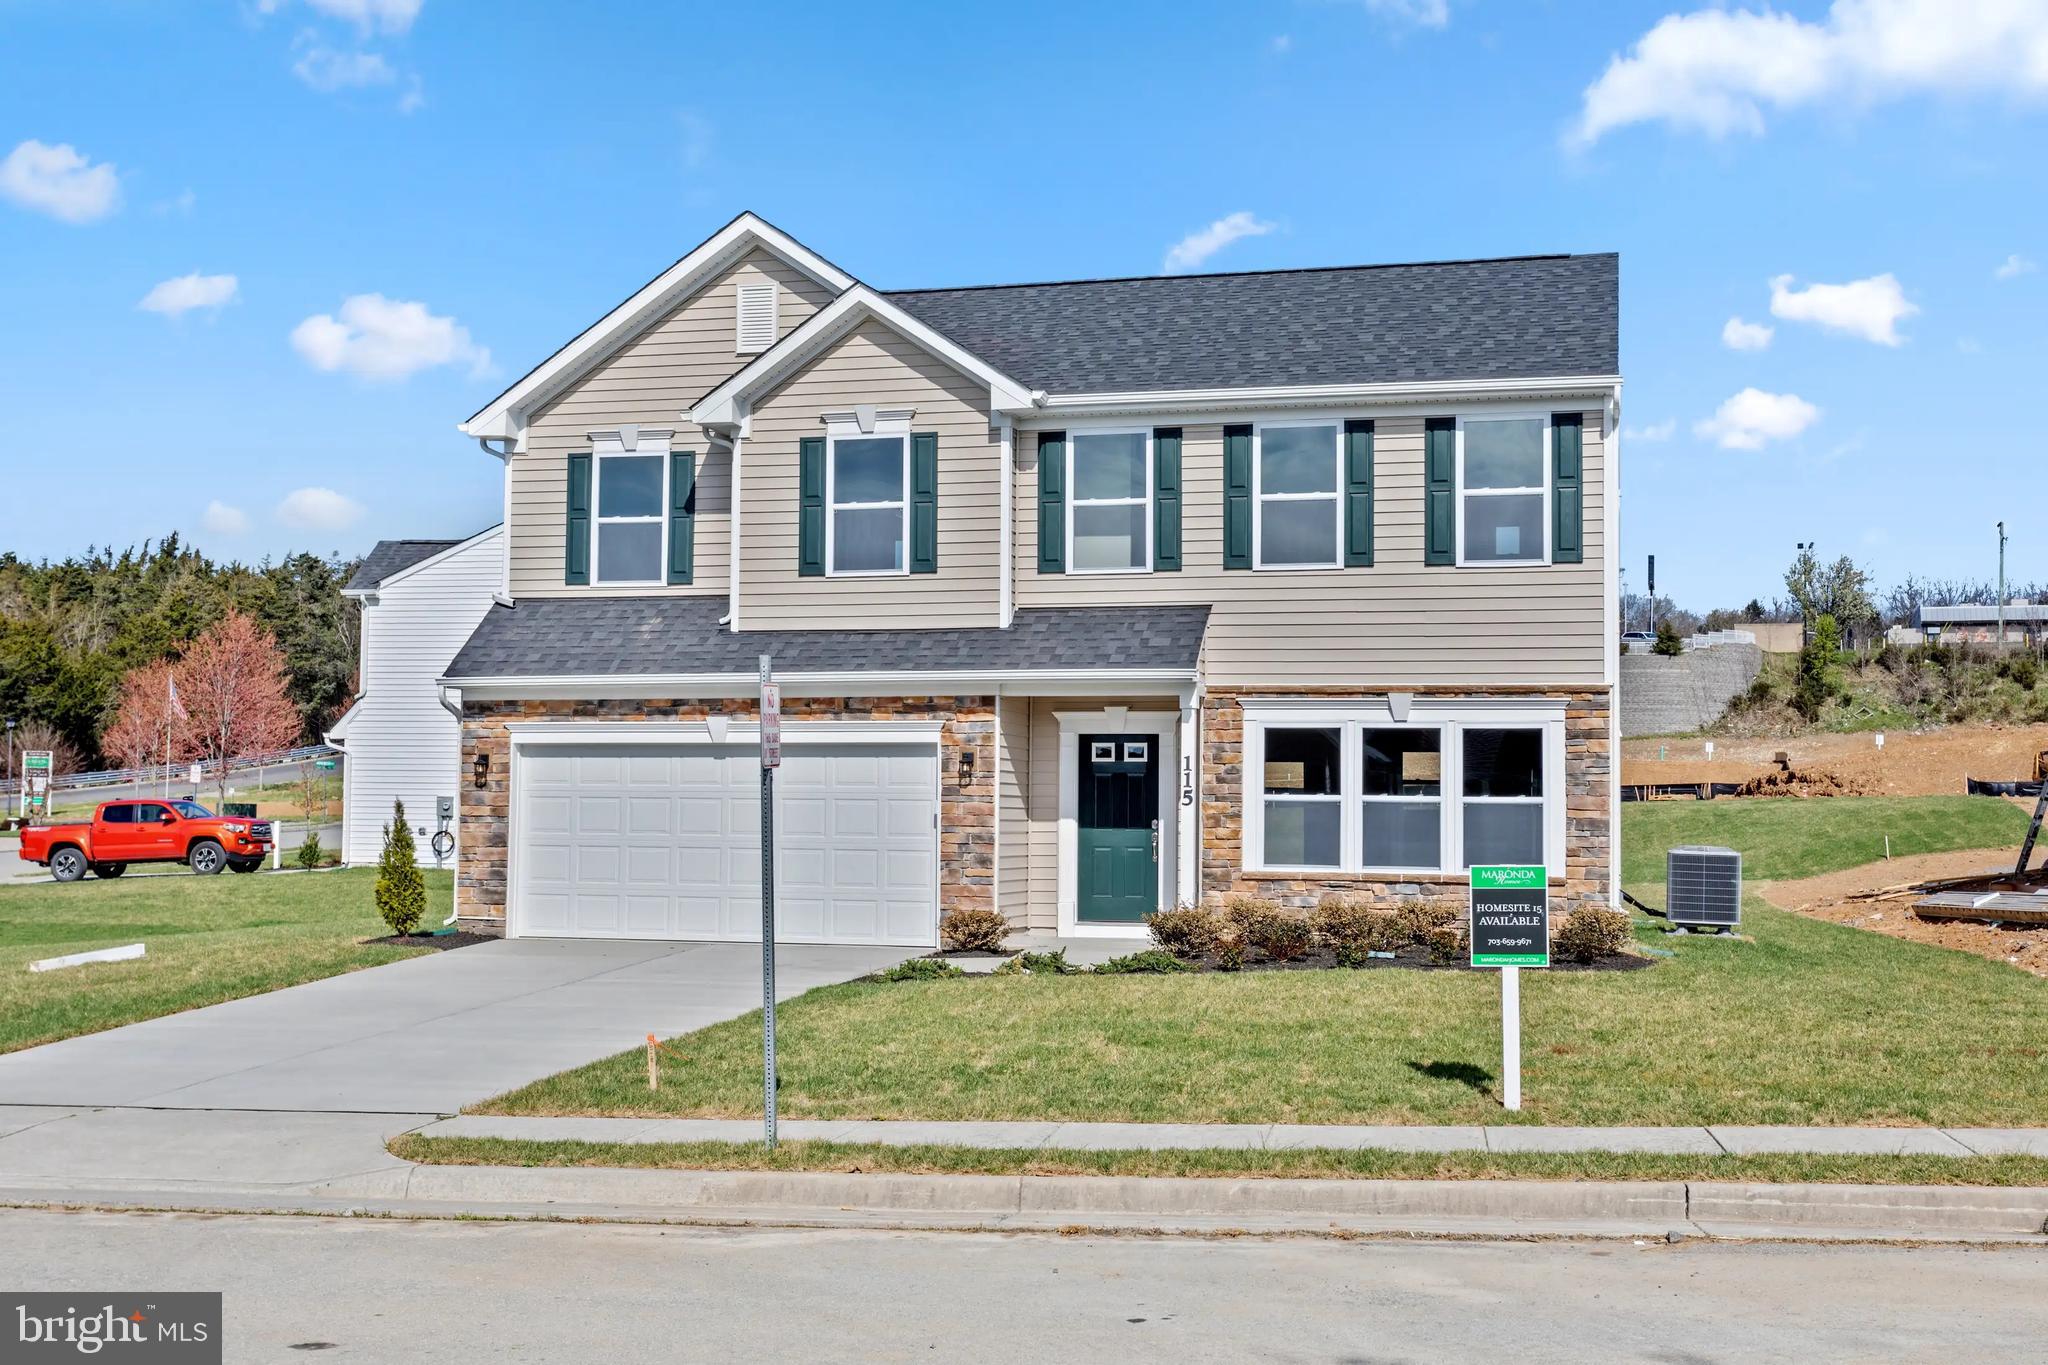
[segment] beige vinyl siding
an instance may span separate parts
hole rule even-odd
[[[999,604],[1001,444],[990,428],[986,389],[872,319],[862,324],[754,406],[742,453],[741,629],[959,627],[996,625]],[[821,414],[851,410],[860,404],[915,409],[911,430],[938,433],[937,573],[802,579],[798,574],[799,440],[825,434]]]
[[[833,297],[832,292],[765,251],[755,250],[578,380],[529,419],[526,449],[513,457],[510,466],[510,577],[514,597],[615,593],[725,594],[729,587],[731,476],[729,452],[712,446],[684,415],[692,404],[752,358],[735,352],[737,288],[742,283],[772,280],[778,285],[778,329],[786,334]],[[621,589],[563,584],[567,453],[590,448],[589,431],[612,429],[623,423],[674,431],[670,448],[698,453],[694,573],[692,586]]]
[[[1040,575],[1037,570],[1037,431],[1017,433],[1014,543],[1017,606],[1212,603],[1204,649],[1204,679],[1217,686],[1394,686],[1599,684],[1604,666],[1605,445],[1600,411],[1584,412],[1584,564],[1513,567],[1426,567],[1423,562],[1423,427],[1428,412],[1375,416],[1375,566],[1305,571],[1223,570],[1222,423],[1183,425],[1183,568],[1180,572],[1118,575]]]
[[[1033,917],[1034,904],[1030,892],[1030,872],[1032,857],[1031,824],[1027,803],[1026,782],[1030,771],[1031,701],[1021,697],[1005,697],[998,699],[997,810],[998,837],[997,858],[997,894],[999,909],[1015,924],[1041,928]]]

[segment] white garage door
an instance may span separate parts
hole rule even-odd
[[[532,936],[759,941],[759,766],[752,746],[648,745],[531,746],[516,759],[521,808],[512,833],[513,932]],[[786,745],[778,780],[778,939],[793,942],[931,945],[936,942],[936,752],[931,745],[837,743]]]

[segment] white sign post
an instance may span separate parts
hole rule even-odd
[[[53,774],[53,751],[26,751],[23,755],[23,773],[21,787],[23,817],[47,817]]]
[[[774,1151],[777,1139],[777,1070],[776,1047],[775,912],[774,771],[779,766],[781,752],[779,687],[772,679],[772,658],[766,654],[759,656],[760,704],[760,813],[762,860],[761,892],[762,924],[761,928],[764,1005],[763,1045],[764,1055],[764,1117],[766,1149]]]

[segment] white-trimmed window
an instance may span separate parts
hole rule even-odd
[[[595,454],[596,514],[594,521],[594,583],[605,585],[654,585],[664,579],[668,451],[643,448],[633,451],[599,449]]]
[[[1547,415],[1520,413],[1461,417],[1458,424],[1459,563],[1463,564],[1546,563],[1549,555],[1551,439],[1550,421]]]
[[[1342,422],[1326,421],[1257,424],[1253,457],[1254,524],[1253,529],[1254,566],[1261,569],[1335,568],[1341,565],[1341,472]]]
[[[1153,483],[1153,444],[1150,430],[1078,431],[1070,433],[1068,447],[1070,497],[1067,501],[1069,573],[1124,573],[1150,570],[1153,561],[1151,498]]]
[[[1456,876],[1474,863],[1542,864],[1561,875],[1564,855],[1564,705],[1557,699],[1413,698],[1398,720],[1388,699],[1364,698],[1352,701],[1247,700],[1244,704],[1246,790],[1244,864],[1247,870],[1332,874],[1369,873]]]
[[[878,427],[871,432],[828,430],[826,468],[827,532],[827,571],[829,576],[869,576],[907,573],[909,458],[909,431],[886,431]]]
[[[736,290],[736,354],[756,354],[771,347],[776,340],[779,329],[779,293],[777,285],[772,281],[740,283]]]

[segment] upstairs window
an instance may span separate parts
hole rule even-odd
[[[1070,486],[1068,542],[1071,548],[1070,573],[1146,571],[1152,564],[1150,491],[1152,487],[1152,439],[1149,430],[1117,432],[1075,432],[1069,440]]]
[[[753,354],[769,349],[776,341],[779,329],[778,307],[780,294],[774,282],[741,283],[736,290],[736,353]]]
[[[906,572],[905,554],[908,529],[908,434],[830,435],[827,442],[827,562],[832,576],[900,574]]]
[[[1549,421],[1541,416],[1466,418],[1460,422],[1460,547],[1462,564],[1539,563],[1547,560]]]
[[[598,453],[596,457],[595,580],[600,585],[652,585],[663,580],[667,454],[663,453]]]
[[[1334,568],[1340,565],[1340,423],[1264,424],[1256,429],[1254,484],[1256,511],[1254,527],[1254,565],[1259,568]]]

